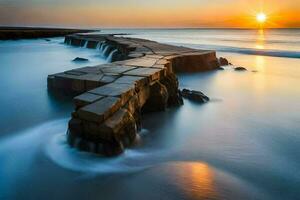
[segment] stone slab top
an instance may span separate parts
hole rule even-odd
[[[143,77],[147,77],[148,78],[150,82],[152,82],[159,79],[161,74],[165,73],[164,72],[164,69],[156,68],[138,68],[124,73],[124,75],[133,76]]]
[[[85,34],[75,34],[68,36],[71,37],[76,38],[84,40],[97,41],[104,41],[108,43],[121,45],[122,46],[127,46],[125,47],[134,51],[130,53],[133,55],[133,54],[142,56],[144,54],[150,54],[154,55],[163,56],[177,55],[185,53],[194,52],[200,54],[202,53],[213,52],[209,50],[198,50],[187,47],[181,46],[177,46],[166,44],[164,44],[149,40],[145,39],[138,38],[128,37],[130,35],[126,34],[107,34],[91,33],[87,33]]]
[[[137,86],[135,87],[140,87],[149,83],[148,79],[146,78],[148,77],[138,76],[129,76],[125,75],[121,77],[115,81],[115,83],[128,84],[133,84],[131,85],[135,84]]]
[[[95,102],[106,97],[103,96],[94,94],[86,92],[87,93],[84,93],[74,98],[74,103],[77,108],[79,108]]]
[[[136,87],[132,84],[131,84],[113,83],[112,83],[94,89],[89,91],[89,93],[90,93],[98,95],[107,96],[118,97],[123,98],[123,97],[128,95],[132,96],[134,91],[134,87]]]
[[[100,123],[104,121],[106,119],[112,114],[118,110],[121,106],[121,102],[120,98],[112,97],[105,97],[105,98],[83,107],[79,109],[78,114],[80,119],[93,122]]]

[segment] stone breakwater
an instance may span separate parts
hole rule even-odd
[[[203,71],[217,69],[219,65],[214,51],[197,50],[193,49],[162,44],[152,41],[141,39],[121,37],[116,37],[112,35],[92,34],[73,34],[65,37],[65,43],[71,45],[95,49],[99,49],[112,63],[95,66],[90,66],[76,69],[48,76],[48,86],[49,90],[74,95],[75,110],[69,123],[67,137],[70,145],[84,151],[92,152],[108,156],[113,156],[121,153],[136,141],[138,132],[141,127],[141,117],[142,113],[159,111],[163,111],[170,106],[178,106],[183,104],[182,97],[178,87],[178,81],[174,72],[190,72]]]
[[[0,40],[8,40],[29,39],[42,38],[55,37],[59,37],[71,34],[80,33],[92,32],[92,30],[71,29],[50,28],[43,28],[23,27],[0,27]]]

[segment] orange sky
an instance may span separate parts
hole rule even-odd
[[[57,26],[80,27],[200,27],[257,28],[258,24],[255,19],[255,15],[261,11],[267,13],[268,17],[265,27],[279,28],[292,27],[300,27],[300,0],[208,0],[153,0],[149,1],[137,0],[87,0],[83,1],[77,0],[2,0],[0,3],[0,25]]]

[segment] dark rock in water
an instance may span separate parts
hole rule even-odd
[[[234,65],[231,63],[227,64],[230,65]]]
[[[259,71],[255,70],[252,70],[253,73],[257,73]]]
[[[201,103],[205,103],[209,101],[210,100],[209,97],[208,97],[202,93],[203,92],[193,90],[183,89],[181,92],[181,93],[183,97],[188,99],[194,101]]]
[[[219,67],[218,70],[226,70],[222,67]]]
[[[79,57],[75,57],[77,58],[73,59],[74,62],[87,62],[88,60],[89,59]]]
[[[247,71],[247,69],[243,67],[237,67],[233,69],[236,71]]]
[[[227,59],[222,57],[221,58],[220,56],[219,61],[220,66],[224,66],[229,65],[229,63]]]
[[[49,39],[45,39],[45,41],[50,42],[52,40]]]

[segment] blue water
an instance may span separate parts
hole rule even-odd
[[[65,140],[65,134],[72,106],[70,99],[54,97],[46,92],[46,75],[85,65],[93,65],[105,62],[98,51],[71,47],[61,44],[62,39],[40,40],[32,40],[0,42],[0,56],[2,75],[0,87],[2,92],[0,103],[1,110],[0,135],[0,199],[162,199],[292,199],[298,199],[300,195],[300,65],[300,60],[297,56],[273,55],[259,52],[300,52],[299,30],[271,30],[263,32],[263,40],[258,41],[254,38],[261,38],[261,31],[249,30],[188,30],[105,30],[104,32],[123,32],[131,33],[130,37],[140,37],[173,44],[198,48],[205,46],[213,49],[219,46],[218,55],[226,57],[236,66],[245,66],[248,72],[236,72],[229,67],[222,71],[178,75],[181,88],[189,88],[202,91],[212,99],[209,103],[201,105],[184,100],[185,106],[169,109],[165,112],[149,114],[143,117],[143,128],[140,134],[140,143],[117,158],[103,158],[69,148]],[[70,61],[77,56],[89,58],[90,62],[86,64],[77,64]],[[244,52],[243,49],[251,49],[252,53]],[[228,46],[234,50],[225,50]]]
[[[47,75],[87,65],[94,65],[105,62],[101,56],[97,52],[70,47],[63,45],[63,38],[55,38],[50,41],[42,40],[1,41],[0,42],[1,81],[0,88],[2,92],[0,100],[1,109],[0,116],[0,128],[1,132],[0,137],[22,129],[27,128],[45,121],[62,117],[68,117],[72,108],[71,100],[67,98],[57,98],[52,95],[48,94],[47,87]],[[77,56],[90,59],[88,63],[75,63],[71,61]]]

